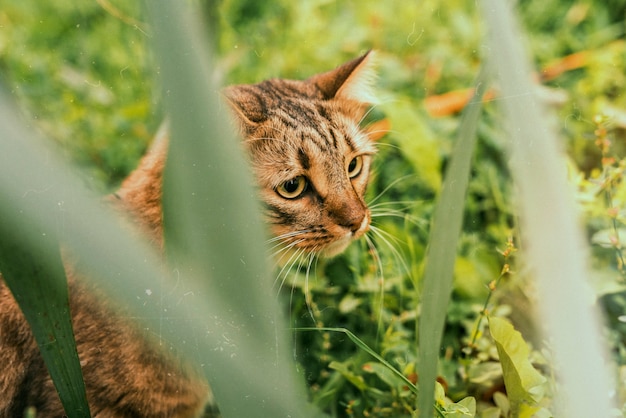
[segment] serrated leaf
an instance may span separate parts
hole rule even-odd
[[[495,342],[503,372],[504,381],[511,407],[512,416],[532,416],[533,408],[543,395],[541,386],[546,380],[532,365],[529,360],[530,349],[518,331],[505,319],[493,317],[488,320],[491,335]]]

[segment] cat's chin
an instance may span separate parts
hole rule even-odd
[[[353,237],[350,233],[343,238],[328,245],[322,250],[320,251],[319,255],[324,258],[331,258],[336,256],[343,252],[353,241]]]

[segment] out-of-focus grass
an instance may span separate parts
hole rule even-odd
[[[59,1],[43,3],[34,1],[9,1],[4,2],[0,14],[0,67],[3,81],[31,117],[38,121],[36,127],[58,142],[65,152],[85,169],[95,187],[108,188],[122,179],[134,166],[144,151],[162,117],[159,110],[159,90],[154,82],[156,73],[147,44],[150,35],[137,3],[120,2],[114,6],[127,16],[136,18],[145,24],[135,27],[112,16],[95,1]]]

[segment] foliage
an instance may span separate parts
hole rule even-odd
[[[449,166],[460,120],[455,103],[464,103],[485,55],[481,20],[473,2],[458,0],[425,0],[408,8],[405,1],[287,1],[221,0],[216,17],[217,77],[229,83],[252,82],[275,76],[301,78],[332,67],[372,47],[380,51],[379,104],[374,117],[390,121],[391,131],[381,142],[369,193],[374,216],[373,246],[360,241],[338,258],[316,261],[311,270],[280,272],[289,285],[274,289],[289,316],[292,328],[318,328],[318,331],[294,332],[295,356],[308,387],[310,400],[333,416],[407,417],[415,415],[419,360],[416,337],[422,305],[424,264],[435,198],[441,191],[444,172]],[[6,0],[0,12],[0,78],[18,100],[25,114],[77,164],[94,189],[110,190],[132,169],[162,118],[159,70],[148,47],[154,34],[143,11],[133,2],[87,0],[46,2]],[[439,416],[513,417],[521,399],[529,399],[519,389],[531,367],[546,379],[542,399],[532,398],[537,417],[549,416],[555,384],[549,350],[537,330],[543,321],[530,314],[536,293],[526,260],[511,257],[506,252],[513,244],[525,248],[518,234],[518,205],[512,192],[509,154],[496,105],[500,99],[497,85],[486,94],[478,129],[459,242],[444,249],[456,255],[453,292],[446,312],[435,397]],[[605,2],[523,0],[517,6],[538,71],[542,99],[549,103],[567,152],[568,177],[576,195],[591,250],[592,281],[598,304],[604,309],[612,352],[620,371],[626,370],[626,302],[623,245],[626,228],[626,185],[622,178],[626,167],[626,105],[625,0]],[[626,389],[619,384],[617,404],[626,402]],[[522,334],[502,325],[506,316]]]
[[[513,326],[505,320],[501,318],[494,317],[489,320],[489,330],[497,348],[499,360],[501,364],[504,382],[507,392],[509,411],[512,416],[532,416],[537,410],[536,404],[542,397],[541,387],[547,380],[534,368],[529,359],[530,350],[522,338],[520,333],[514,330]]]

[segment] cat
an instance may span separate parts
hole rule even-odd
[[[364,200],[376,136],[359,127],[374,98],[371,89],[374,72],[374,52],[369,52],[328,72],[315,75],[304,81],[270,79],[257,84],[226,86],[223,93],[242,136],[244,149],[252,166],[270,232],[282,245],[276,256],[284,261],[301,254],[313,253],[327,257],[336,256],[368,230],[372,216]],[[114,311],[97,291],[86,286],[70,263],[66,262],[73,324],[91,412],[94,418],[188,418],[214,415],[208,384],[186,364],[153,344],[133,322]],[[34,407],[41,418],[64,416],[63,409],[28,325],[0,275],[0,418],[22,417],[26,407]],[[167,153],[168,130],[163,128],[137,167],[108,200],[118,210],[126,214],[159,249],[163,244],[161,201],[162,176]]]

